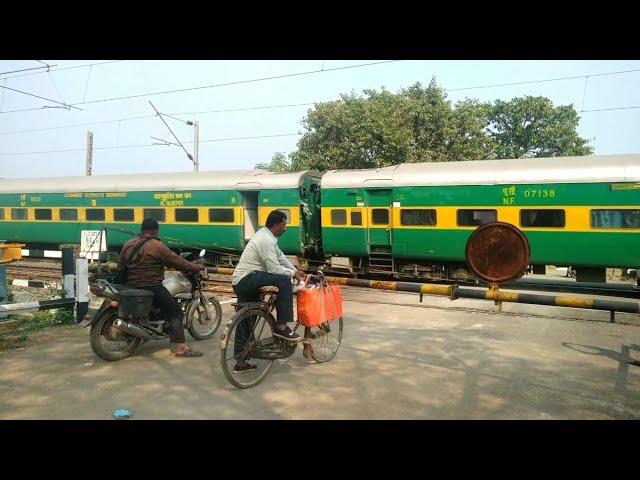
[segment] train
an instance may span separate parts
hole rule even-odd
[[[531,251],[531,272],[543,273],[545,265],[570,266],[576,271],[578,281],[605,282],[605,268],[637,268],[640,264],[640,154],[628,154],[427,163],[407,163],[374,169],[286,172],[270,172],[258,169],[214,172],[0,179],[0,239],[40,248],[55,248],[61,244],[77,244],[83,230],[106,231],[108,247],[116,250],[137,231],[144,217],[153,217],[161,223],[160,236],[174,247],[209,249],[216,263],[232,265],[255,231],[262,226],[272,209],[285,212],[289,226],[279,242],[283,252],[311,270],[320,265],[356,276],[364,272],[397,277],[460,279],[473,278],[465,264],[465,243],[475,228],[488,222],[501,221],[516,225],[528,239]]]

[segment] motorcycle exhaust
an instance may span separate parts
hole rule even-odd
[[[114,323],[115,327],[133,336],[147,340],[152,339],[152,334],[137,326],[126,322],[118,318]]]

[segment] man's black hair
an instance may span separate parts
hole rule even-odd
[[[275,225],[281,223],[287,219],[286,214],[283,212],[278,210],[274,210],[269,213],[269,214],[267,218],[265,226],[268,228],[272,228]]]
[[[155,219],[151,218],[145,218],[142,223],[141,226],[141,231],[147,231],[152,230],[159,229],[159,225],[157,221]]]

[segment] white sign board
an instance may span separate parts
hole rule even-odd
[[[93,260],[98,259],[99,252],[107,251],[106,231],[82,230],[81,233],[81,247],[79,257]]]

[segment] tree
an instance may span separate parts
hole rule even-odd
[[[571,105],[554,107],[549,99],[542,97],[513,98],[509,101],[497,100],[494,104],[468,99],[453,104],[447,98],[445,90],[438,86],[434,78],[426,88],[417,83],[394,94],[386,90],[364,90],[362,95],[342,94],[337,101],[318,103],[308,112],[302,123],[306,131],[298,143],[298,149],[289,155],[292,170],[314,169],[318,170],[375,168],[409,162],[435,162],[568,155],[585,155],[593,152],[587,140],[580,137],[577,132],[579,117]]]
[[[489,158],[491,139],[484,130],[487,122],[488,106],[474,101],[464,101],[452,106],[443,89],[433,79],[426,88],[417,83],[395,94],[385,90],[364,90],[362,97],[353,94],[342,95],[338,101],[316,104],[303,121],[306,132],[298,143],[298,150],[290,155],[294,169],[313,169],[320,170],[358,168],[374,168],[408,162],[451,161]]]
[[[273,156],[270,163],[258,163],[254,168],[267,170],[271,172],[281,172],[292,171],[292,165],[288,162],[285,154],[281,152],[276,152]]]
[[[555,107],[549,98],[527,96],[520,98],[514,98],[508,102],[496,100],[489,114],[489,124],[487,129],[494,142],[494,157],[500,158],[544,157],[563,156],[576,156],[592,154],[594,149],[588,145],[588,140],[582,138],[578,135],[577,128],[580,118],[572,105]]]

